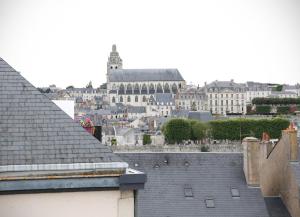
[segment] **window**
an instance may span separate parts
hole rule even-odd
[[[193,194],[192,187],[190,186],[185,186],[184,189],[184,194],[185,198],[193,198]]]
[[[215,204],[214,199],[210,198],[206,198],[208,199],[205,199],[206,208],[215,208]]]
[[[112,98],[112,103],[115,103],[115,97]]]
[[[135,96],[135,102],[138,102],[138,96]]]
[[[143,96],[143,102],[146,102],[146,96]]]
[[[131,97],[129,95],[127,98],[127,102],[131,102]]]
[[[241,198],[240,197],[240,194],[238,189],[234,187],[233,188],[232,186],[231,191],[232,198],[237,199]]]
[[[120,102],[123,102],[123,97],[121,95],[120,100]]]

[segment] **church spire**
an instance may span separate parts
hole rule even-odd
[[[107,66],[107,72],[108,74],[110,70],[122,69],[122,59],[120,57],[115,44],[113,44],[112,47],[112,52],[111,50],[110,55],[108,59]]]

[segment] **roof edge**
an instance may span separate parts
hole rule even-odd
[[[9,172],[17,172],[36,171],[60,171],[71,170],[69,171],[76,170],[114,170],[127,169],[128,167],[128,163],[124,162],[105,162],[101,163],[82,163],[62,164],[41,164],[21,165],[10,165],[0,166],[0,173]]]

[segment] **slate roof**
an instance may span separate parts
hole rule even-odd
[[[236,83],[232,81],[216,81],[218,80],[214,81],[207,85],[206,87],[209,88],[215,87],[220,88],[245,88],[245,84],[242,84]]]
[[[265,217],[269,216],[265,203],[259,188],[249,188],[246,183],[242,167],[243,156],[239,153],[120,153],[119,155],[124,161],[128,162],[131,168],[147,173],[147,181],[143,190],[138,190],[136,196],[136,216],[139,217],[202,217]],[[215,208],[206,208],[205,201],[206,198],[214,198]],[[185,185],[192,188],[193,197],[185,197],[184,190]],[[232,187],[237,188],[240,194],[240,198],[232,198],[231,191]]]
[[[174,104],[175,106],[175,102],[174,98],[173,98],[171,93],[156,93],[155,95],[155,99],[156,103],[160,103],[159,104],[163,103],[163,105],[170,105],[171,102],[173,106]]]
[[[102,144],[95,138],[85,131],[80,125],[76,123],[65,113],[57,106],[41,93],[32,85],[2,59],[0,57],[0,165],[14,165],[47,164],[91,163],[114,162],[123,162],[120,158],[112,153],[110,149]]]
[[[120,69],[116,70],[111,70],[109,74],[108,73],[108,78],[110,82],[130,82],[157,81],[184,81],[184,80],[180,73],[177,69]]]
[[[189,119],[193,119],[206,122],[209,121],[213,120],[213,118],[212,114],[208,111],[189,111],[188,116]]]

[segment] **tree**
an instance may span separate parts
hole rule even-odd
[[[89,82],[86,86],[86,88],[93,88],[92,83],[90,80]]]
[[[144,134],[143,137],[143,145],[151,144],[152,140],[151,142],[151,138],[149,134]]]
[[[183,140],[187,140],[191,138],[191,125],[189,121],[184,119],[173,119],[169,121],[168,121],[164,127],[163,130],[163,132],[167,141],[171,144],[175,143],[179,143],[183,141]]]
[[[206,136],[207,126],[203,123],[199,121],[196,121],[196,123],[191,124],[191,132],[192,130],[191,135],[192,133],[191,139],[195,141],[196,140],[198,141],[204,139]]]
[[[67,87],[65,88],[67,89],[74,89],[74,87],[75,86],[71,85]]]

